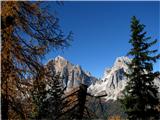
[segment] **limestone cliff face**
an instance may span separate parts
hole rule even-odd
[[[107,94],[108,96],[106,98],[107,102],[109,100],[117,100],[118,97],[122,95],[121,94],[127,84],[127,83],[129,80],[125,77],[124,72],[130,72],[129,68],[128,68],[127,64],[131,62],[131,60],[127,57],[118,57],[115,62],[112,68],[108,68],[104,71],[104,75],[102,79],[103,80],[98,81],[95,83],[90,85],[89,89],[88,87],[88,92],[92,94],[97,95]],[[160,91],[160,79],[158,78],[157,77],[154,81],[155,83],[159,88],[159,93]]]
[[[75,65],[71,63],[62,57],[60,56],[58,56],[54,59],[49,61],[45,66],[47,69],[53,69],[56,73],[60,73],[60,74],[63,79],[63,83],[65,87],[66,87],[68,91],[69,90],[73,88],[78,87],[80,83],[90,86],[88,85],[91,85],[92,81],[95,81],[96,79],[96,78],[92,76],[89,72],[85,72],[81,67],[82,66],[76,65]]]
[[[63,79],[63,84],[67,91],[68,91],[79,86],[81,82],[83,84],[84,84],[88,86],[88,93],[95,95],[100,95],[107,94],[106,101],[111,100],[117,100],[118,97],[122,95],[121,94],[127,84],[127,83],[129,80],[125,77],[124,73],[126,72],[130,72],[129,68],[128,68],[127,64],[131,62],[131,61],[132,60],[127,57],[119,57],[116,59],[114,64],[113,67],[105,69],[104,74],[104,75],[101,80],[99,80],[91,75],[89,72],[87,72],[80,67],[82,66],[76,65],[75,65],[71,63],[62,57],[61,56],[57,56],[57,57],[51,60],[45,65],[46,69],[52,69],[56,73],[60,73],[60,74]],[[160,78],[156,78],[154,81],[155,83],[159,88],[159,94],[160,92]]]

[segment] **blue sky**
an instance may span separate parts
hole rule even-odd
[[[45,63],[50,59],[55,58],[58,54],[62,56],[74,64],[78,64],[82,66],[82,68],[88,71],[93,75],[97,77],[102,77],[105,67],[112,67],[113,64],[116,58],[120,56],[125,56],[131,47],[128,42],[130,38],[130,21],[132,16],[135,15],[139,20],[140,18],[141,23],[145,24],[146,26],[145,30],[148,32],[147,36],[152,36],[152,39],[156,39],[156,38],[160,40],[160,29],[159,31],[160,25],[160,12],[159,14],[160,8],[160,2],[130,2],[129,1],[123,2],[114,2],[110,1],[96,2],[87,2],[83,1],[79,2],[69,1],[71,2],[64,2],[64,6],[59,6],[55,5],[55,2],[49,2],[49,12],[53,12],[56,10],[58,18],[60,19],[60,25],[65,34],[71,31],[74,33],[73,38],[74,41],[71,44],[71,46],[63,51],[54,51],[49,53],[43,61]],[[160,70],[160,62],[155,65],[155,70]],[[158,48],[158,44],[153,48]]]

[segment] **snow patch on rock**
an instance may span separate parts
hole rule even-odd
[[[103,75],[102,80],[97,81],[93,84],[90,85],[88,89],[88,93],[89,93],[96,96],[100,95],[107,94],[106,101],[111,100],[117,100],[117,98],[121,96],[122,92],[127,84],[127,83],[129,80],[125,77],[124,73],[126,72],[130,72],[128,65],[131,61],[132,60],[127,57],[123,56],[124,57],[119,57],[116,59],[114,64],[112,68],[109,68],[105,69],[104,73],[104,77]],[[158,86],[160,86],[160,79],[156,78],[158,79],[155,79],[155,84]],[[160,93],[160,89],[159,87],[159,91]]]

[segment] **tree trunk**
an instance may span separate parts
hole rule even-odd
[[[81,84],[80,87],[80,89],[78,93],[78,101],[79,103],[78,104],[77,117],[78,120],[82,120],[85,106],[87,91],[87,85]]]

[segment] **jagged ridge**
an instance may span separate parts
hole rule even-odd
[[[112,68],[107,68],[104,73],[104,76],[101,81],[98,81],[93,84],[92,83],[88,89],[88,92],[92,94],[97,95],[107,94],[108,96],[106,97],[106,101],[111,100],[117,100],[118,97],[120,97],[122,92],[127,84],[127,83],[129,80],[125,77],[124,72],[128,72],[130,71],[127,65],[127,64],[131,62],[131,61],[132,60],[127,57],[118,57],[115,62]],[[160,86],[160,78],[159,80],[158,78],[154,80],[155,84],[159,87]],[[160,88],[159,88],[159,92],[160,92]]]
[[[80,65],[75,65],[71,63],[64,58],[60,56],[57,56],[56,58],[49,61],[45,66],[48,69],[52,69],[57,73],[59,72],[61,76],[62,78],[63,76],[63,83],[67,90],[71,90],[71,89],[79,86],[80,84],[81,83],[89,86],[88,89],[88,93],[95,95],[102,95],[107,93],[106,101],[111,100],[117,100],[118,97],[121,96],[121,92],[123,91],[129,80],[124,76],[124,72],[128,72],[130,71],[127,65],[127,64],[131,62],[131,58],[130,60],[129,58],[124,56],[122,57],[118,57],[115,62],[112,68],[109,68],[105,69],[104,75],[102,78],[102,80],[99,80],[91,75],[90,73],[83,70]],[[160,80],[158,77],[156,80],[155,78],[155,83],[159,88],[159,93],[160,91]]]
[[[64,58],[60,56],[57,56],[56,58],[49,61],[45,66],[47,69],[53,69],[56,73],[60,73],[60,75],[63,79],[63,82],[65,88],[66,86],[67,90],[69,90],[78,86],[79,86],[80,83],[90,86],[88,85],[91,85],[92,81],[96,81],[96,78],[92,76],[89,72],[85,72],[81,67],[80,65],[75,65],[71,63]]]

